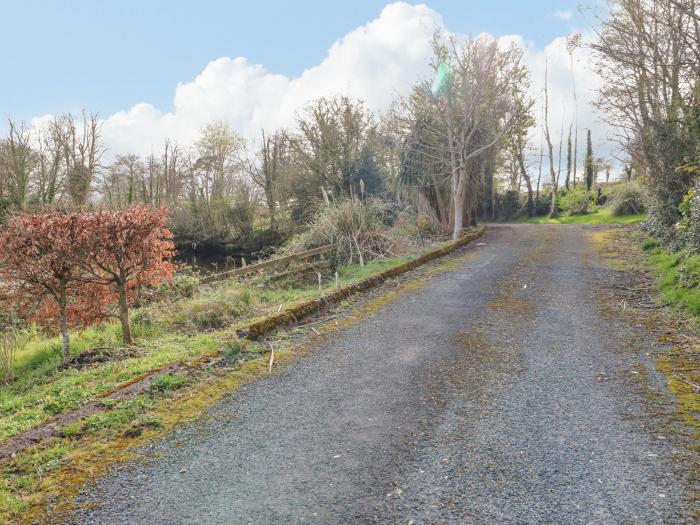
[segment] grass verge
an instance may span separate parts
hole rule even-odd
[[[110,392],[123,383],[173,363],[186,362],[200,356],[216,352],[224,342],[236,339],[236,330],[245,325],[319,296],[318,284],[315,278],[308,282],[267,282],[262,277],[245,281],[226,281],[202,287],[190,297],[175,298],[133,310],[132,329],[136,343],[135,347],[122,348],[119,325],[106,323],[71,334],[72,367],[60,368],[61,341],[56,338],[36,337],[19,350],[14,369],[16,379],[0,386],[0,443],[26,430],[41,425],[52,417],[77,408]],[[349,285],[420,256],[427,248],[402,257],[368,262],[364,267],[353,265],[339,268],[340,285]],[[336,283],[326,278],[321,294],[333,290]]]
[[[613,291],[612,295],[622,306],[615,306],[608,300],[607,308],[617,309],[616,315],[622,315],[636,326],[642,326],[655,336],[659,344],[657,349],[649,351],[654,360],[655,368],[662,373],[669,391],[673,394],[676,410],[670,413],[665,410],[658,413],[667,419],[663,431],[674,435],[688,452],[687,456],[679,456],[681,461],[688,461],[692,472],[690,482],[697,488],[691,498],[695,503],[700,496],[700,464],[696,461],[700,450],[700,335],[698,331],[700,320],[700,256],[692,256],[686,252],[671,252],[659,246],[657,241],[648,237],[637,227],[603,229],[591,232],[591,239],[611,268],[630,278],[630,286],[624,286],[622,291]],[[647,388],[644,392],[648,397],[650,410],[654,410],[654,402],[660,395],[657,390]],[[652,303],[659,299],[670,308],[657,308]],[[645,377],[643,368],[636,377]],[[636,306],[641,299],[641,308]]]
[[[689,255],[686,251],[672,252],[659,246],[658,242],[637,229],[612,229],[593,232],[592,239],[613,269],[624,272],[644,272],[651,276],[661,300],[670,310],[634,308],[636,304],[630,303],[635,324],[641,324],[659,335],[659,342],[671,347],[656,356],[656,368],[664,374],[668,388],[675,396],[679,413],[682,419],[696,429],[696,433],[700,438],[700,390],[693,385],[700,385],[700,338],[697,331],[700,326],[700,255]]]
[[[523,222],[535,224],[628,224],[638,223],[646,219],[646,214],[640,214],[615,216],[607,209],[604,208],[591,213],[572,215],[565,214],[555,218],[543,217],[544,216],[532,217],[524,217],[516,222]]]

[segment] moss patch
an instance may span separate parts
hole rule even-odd
[[[700,393],[683,380],[700,385],[700,342],[697,335],[697,326],[700,314],[693,307],[694,303],[683,293],[672,293],[679,287],[677,273],[672,269],[677,266],[676,257],[668,253],[660,253],[660,247],[648,242],[649,238],[639,230],[611,229],[591,233],[589,237],[592,244],[599,252],[609,266],[618,271],[636,274],[645,272],[655,277],[657,292],[673,310],[667,312],[656,309],[647,310],[635,308],[635,302],[630,302],[628,315],[656,334],[659,342],[672,346],[671,350],[659,356],[656,363],[658,370],[664,373],[669,389],[678,401],[678,408],[685,420],[700,430]],[[692,289],[689,293],[700,301],[698,290]]]

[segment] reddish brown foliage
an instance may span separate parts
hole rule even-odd
[[[116,297],[123,331],[124,341],[130,344],[131,338],[128,320],[128,308],[143,288],[163,282],[171,277],[173,270],[170,260],[174,254],[174,246],[171,232],[165,227],[167,220],[167,210],[163,208],[154,210],[141,206],[136,206],[118,211],[101,211],[86,215],[86,228],[90,233],[83,249],[83,267],[86,273],[85,281],[106,287],[106,292]]]
[[[49,330],[55,330],[59,326],[64,336],[64,361],[68,358],[67,326],[84,326],[112,314],[110,307],[117,304],[125,342],[131,342],[128,320],[128,308],[142,288],[160,283],[171,276],[173,267],[168,260],[175,254],[171,234],[165,227],[167,213],[165,209],[151,210],[141,206],[118,211],[70,212],[61,211],[39,214],[14,214],[0,237],[0,280],[7,291],[3,294],[22,310],[27,318],[32,319]]]
[[[70,323],[74,326],[92,323],[97,317],[99,309],[88,308],[81,299],[80,287],[78,281],[81,271],[76,254],[76,247],[82,245],[86,232],[80,213],[55,212],[55,213],[33,215],[24,213],[14,215],[10,219],[7,227],[0,237],[0,277],[7,291],[6,296],[26,316],[52,332],[60,328],[64,336],[64,361],[68,360],[68,347],[67,330]],[[52,300],[46,301],[47,296]]]

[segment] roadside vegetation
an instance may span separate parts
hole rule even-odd
[[[665,248],[655,239],[651,238],[642,242],[640,247],[647,252],[652,270],[657,277],[662,297],[666,303],[678,309],[693,319],[700,327],[700,254],[694,254],[685,249],[676,251]]]
[[[629,224],[643,222],[646,218],[646,214],[637,214],[618,216],[614,216],[607,210],[604,209],[584,214],[564,214],[553,218],[544,216],[536,217],[524,218],[520,221],[535,224]]]
[[[540,224],[630,224],[644,221],[647,217],[645,211],[648,197],[644,188],[639,183],[615,182],[598,186],[589,191],[584,188],[573,188],[561,192],[558,204],[558,213],[553,217],[545,215],[518,218],[519,221]]]

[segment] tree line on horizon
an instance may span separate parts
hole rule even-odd
[[[258,138],[249,144],[223,120],[206,124],[193,144],[185,145],[166,140],[159,152],[143,157],[127,153],[117,155],[107,164],[98,115],[85,111],[81,115],[61,114],[36,131],[10,119],[7,136],[0,140],[0,212],[87,207],[117,209],[137,204],[170,209],[169,224],[179,244],[233,244],[259,237],[257,245],[278,244],[307,225],[327,202],[337,202],[360,195],[380,196],[413,210],[439,229],[457,236],[480,217],[505,217],[509,199],[519,213],[556,215],[561,209],[562,196],[583,185],[583,199],[590,200],[600,172],[609,180],[612,161],[594,156],[590,130],[578,130],[576,84],[572,85],[571,99],[577,112],[556,131],[550,129],[547,72],[542,95],[543,116],[534,115],[530,73],[523,63],[523,51],[514,44],[506,48],[485,37],[461,40],[435,35],[433,67],[446,73],[438,87],[423,79],[381,115],[374,114],[359,100],[340,95],[314,100],[299,111],[293,129],[261,130]],[[590,45],[597,55],[596,71],[605,80],[596,105],[618,131],[626,180],[634,179],[649,189],[651,213],[667,231],[682,215],[678,207],[693,183],[697,152],[698,17],[695,0],[613,0],[593,43],[584,44],[576,33],[566,40],[573,71],[578,47]],[[586,133],[586,153],[579,159],[579,131]],[[539,144],[534,144],[532,129],[537,123],[543,132]],[[558,156],[553,145],[553,134],[560,134]]]

